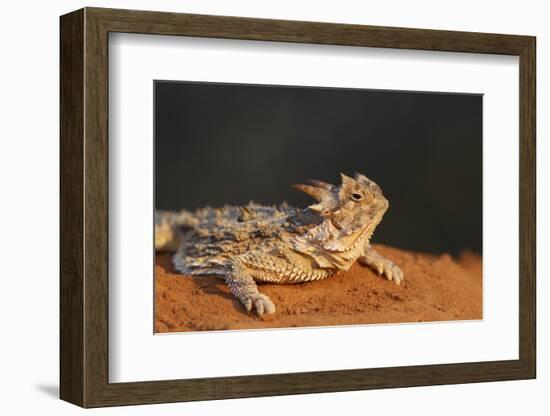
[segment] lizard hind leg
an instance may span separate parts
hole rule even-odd
[[[232,271],[226,275],[225,281],[231,292],[244,306],[248,312],[251,312],[253,307],[256,311],[260,318],[264,313],[271,314],[275,312],[275,306],[269,297],[259,292],[255,281],[244,265],[239,260],[234,260],[232,263]]]

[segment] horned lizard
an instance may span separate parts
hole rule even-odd
[[[259,316],[275,312],[275,305],[267,296],[259,292],[256,281],[289,284],[324,279],[340,271],[347,271],[356,260],[399,285],[404,278],[404,274],[396,264],[376,252],[370,245],[370,238],[389,206],[379,186],[362,174],[355,174],[354,178],[341,174],[341,186],[335,186],[318,180],[293,186],[316,199],[317,203],[304,209],[296,208],[284,203],[278,206],[263,206],[251,202],[245,206],[226,206],[222,208],[204,208],[191,212],[183,210],[179,212],[159,211],[155,212],[155,247],[157,251],[174,251],[173,262],[179,272],[189,275],[218,275],[224,278],[231,292],[244,306],[249,313],[254,308]]]

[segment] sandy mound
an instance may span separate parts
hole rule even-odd
[[[230,293],[222,279],[214,277],[192,277],[179,274],[173,268],[170,254],[157,254],[155,273],[156,300],[155,332],[175,332],[209,330],[315,326],[378,323],[388,323],[482,319],[482,261],[479,255],[465,253],[455,260],[448,254],[436,256],[411,252],[385,246],[375,245],[378,251],[398,264],[405,273],[405,281],[399,286],[380,277],[371,270],[356,263],[350,270],[321,281],[291,285],[259,284],[260,291],[270,297],[277,307],[275,314],[261,319],[254,315],[248,315],[243,307]]]

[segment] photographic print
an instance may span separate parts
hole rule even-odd
[[[465,320],[482,320],[482,95],[470,94],[168,81],[154,81],[155,182],[155,332],[175,332]]]

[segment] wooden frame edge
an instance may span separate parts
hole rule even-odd
[[[536,37],[529,37],[524,47],[519,54],[520,84],[519,112],[520,116],[520,156],[520,204],[519,208],[520,218],[520,255],[519,274],[520,278],[519,297],[519,336],[520,340],[519,351],[520,359],[524,364],[528,372],[528,378],[536,378],[536,215]]]
[[[84,393],[84,382],[85,366],[83,358],[84,341],[84,321],[83,306],[84,302],[83,271],[84,241],[83,218],[84,213],[83,206],[84,189],[83,184],[84,158],[83,153],[84,123],[84,11],[82,9],[60,18],[60,398],[67,401],[81,406],[85,406]]]
[[[536,378],[535,183],[535,108],[536,42],[534,37],[523,36],[321,23],[94,8],[84,8],[61,17],[60,159],[61,163],[60,324],[60,395],[62,399],[83,407],[92,407],[312,393]],[[108,32],[122,32],[360,46],[516,55],[520,60],[520,354],[519,360],[282,374],[126,383],[108,383],[108,163]]]

